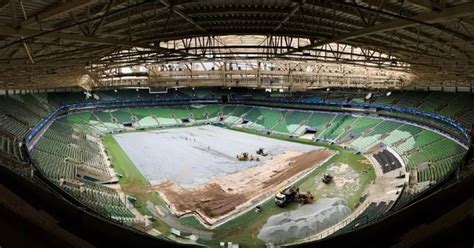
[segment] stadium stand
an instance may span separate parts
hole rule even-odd
[[[276,132],[283,133],[288,133],[286,122],[284,116],[286,112],[284,113],[281,111],[273,109],[260,109],[262,116],[258,120],[256,123],[262,126],[267,130],[272,130]]]
[[[0,118],[0,125],[3,130],[13,135],[20,140],[25,136],[29,129],[25,124],[19,121],[15,118],[5,115],[1,115]]]
[[[302,134],[303,131],[304,133],[304,129],[302,128],[301,127],[306,125],[311,114],[310,112],[294,111],[289,110],[285,117],[285,121],[287,125],[286,129],[288,130],[289,134],[293,134],[297,135]]]
[[[371,202],[368,207],[364,210],[364,212],[360,214],[358,218],[355,219],[344,227],[332,235],[336,236],[343,233],[349,232],[358,228],[366,225],[377,220],[381,216],[388,211],[393,206],[394,202],[392,201],[387,202],[383,201],[381,202]]]
[[[110,113],[111,116],[115,123],[121,123],[119,124],[126,123],[133,123],[132,117],[131,114],[128,109],[120,109],[122,110],[117,110]]]
[[[324,113],[313,112],[307,120],[307,125],[317,130],[318,131],[317,135],[320,135],[324,130],[327,126],[330,123],[335,119],[337,115],[332,114]]]
[[[86,177],[85,180],[77,181],[78,169],[82,167],[94,172],[94,175],[101,174],[109,178],[111,177],[111,172],[100,152],[100,145],[89,136],[91,132],[84,122],[84,114],[81,114],[81,118],[69,116],[69,120],[77,121],[83,125],[81,126],[62,120],[55,121],[44,134],[41,140],[31,152],[31,157],[36,163],[45,175],[68,192],[85,205],[116,220],[131,223],[136,222],[135,216],[130,211],[124,204],[124,200],[120,200],[117,191],[95,183]],[[99,113],[104,119],[107,115]]]
[[[291,136],[298,136],[303,134],[309,129],[316,131],[313,138],[332,142],[352,148],[357,152],[371,154],[379,163],[384,174],[401,168],[403,164],[385,147],[390,147],[400,155],[407,167],[407,174],[414,170],[417,181],[410,184],[425,183],[435,185],[444,180],[456,170],[465,153],[465,148],[453,140],[437,132],[401,120],[385,119],[375,115],[357,114],[265,107],[247,105],[194,103],[189,104],[168,106],[129,106],[100,109],[70,114],[53,121],[31,151],[30,155],[40,171],[56,185],[88,207],[115,220],[130,224],[139,222],[126,204],[128,197],[119,191],[107,187],[103,183],[117,180],[115,173],[111,170],[97,138],[104,133],[121,131],[127,128],[122,124],[131,123],[131,128],[152,128],[187,124],[185,120],[192,124],[223,121],[224,124]],[[122,90],[118,92],[97,92],[98,99],[92,98],[86,99],[82,93],[65,94],[60,93],[24,95],[0,99],[0,148],[3,152],[0,160],[12,167],[25,168],[17,162],[22,160],[18,144],[32,128],[51,112],[59,104],[81,102],[94,102],[102,99],[113,100],[133,98],[150,99],[157,98],[143,91]],[[472,124],[472,110],[469,106],[469,96],[465,95],[457,103],[445,97],[434,104],[428,102],[432,99],[438,99],[438,94],[431,93],[417,99],[417,94],[404,92],[376,98],[375,103],[395,104],[400,106],[427,110],[462,120],[464,124]],[[388,202],[371,203],[361,216],[365,215],[364,219],[355,219],[344,231],[374,221],[388,211],[394,204],[393,200]],[[204,97],[220,94],[208,89],[199,91],[185,90],[173,91],[160,96],[187,97]],[[362,95],[358,97],[351,97],[343,92],[334,96],[323,93],[311,97],[326,101],[364,102]],[[417,193],[400,191],[400,197],[395,206],[401,207],[415,197]],[[234,97],[249,97],[245,91],[235,91]],[[261,93],[258,99],[267,99],[271,96]]]
[[[373,156],[377,161],[378,162],[382,169],[383,173],[387,173],[394,170],[402,167],[402,165],[394,155],[390,152],[384,149],[380,152],[374,154]]]

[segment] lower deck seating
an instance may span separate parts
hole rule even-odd
[[[332,120],[336,118],[337,114],[328,113],[312,112],[310,116],[307,120],[307,124],[306,125],[319,131],[324,131],[324,130],[328,124],[332,122]]]
[[[63,120],[58,120],[50,126],[36,146],[31,152],[31,157],[35,163],[45,175],[85,205],[118,221],[131,222],[135,222],[135,216],[124,204],[124,199],[121,200],[117,191],[102,185],[96,184],[87,180],[77,178],[77,171],[79,166],[84,166],[97,173],[101,173],[105,175],[110,175],[109,168],[101,154],[99,144],[87,137],[87,132],[88,128],[78,129],[76,125]],[[80,181],[75,185],[64,183],[65,180]]]
[[[100,119],[105,124],[104,120],[112,122],[115,116],[123,115],[127,116],[119,119],[130,121],[132,116],[140,120],[136,124],[141,127],[149,127],[180,124],[183,118],[189,118],[190,122],[212,119],[217,122],[221,116],[230,125],[241,123],[240,118],[248,121],[243,127],[260,130],[265,130],[280,134],[293,135],[297,129],[299,134],[304,133],[305,128],[310,128],[316,131],[315,138],[327,140],[352,147],[356,150],[364,153],[388,146],[395,150],[407,164],[407,168],[415,168],[419,165],[428,164],[432,166],[424,172],[420,172],[420,180],[437,180],[452,171],[448,169],[439,170],[444,167],[455,168],[456,165],[448,166],[449,160],[442,160],[463,152],[464,148],[447,138],[435,132],[406,123],[389,119],[381,119],[374,116],[354,116],[342,113],[333,113],[260,107],[255,107],[244,105],[232,105],[212,104],[210,105],[196,105],[186,106],[135,108],[101,112],[97,111],[92,115],[84,113],[80,117],[68,116],[67,120],[82,124]],[[88,146],[89,142],[85,142],[71,137],[77,133],[66,131],[68,127],[61,127],[60,120],[51,130],[45,133],[45,142],[38,148],[57,155],[61,152],[66,154],[66,158],[82,161],[89,165],[102,164],[91,156],[98,148]],[[384,172],[399,168],[400,164],[388,165],[384,163],[390,158],[382,154],[376,156],[382,161]],[[59,150],[45,150],[44,144],[58,144]],[[124,127],[104,126],[105,130]],[[78,147],[85,147],[84,151],[79,151]],[[101,126],[99,122],[95,127]]]
[[[381,167],[384,174],[402,167],[402,165],[398,159],[392,153],[387,150],[382,150],[382,151],[375,154],[373,156],[379,164]]]
[[[118,110],[111,112],[111,116],[115,119],[115,122],[120,124],[127,123],[131,123],[135,122],[133,121],[131,113],[127,110],[129,109],[122,109]]]
[[[462,125],[468,129],[472,128],[474,125],[474,107],[471,108],[467,109],[466,109],[464,113],[460,115],[459,116],[457,119]]]
[[[86,182],[82,182],[82,185],[79,187],[74,187],[63,185],[62,184],[62,188],[72,195],[77,199],[83,204],[113,219],[124,222],[136,222],[135,217],[133,213],[126,207],[116,190],[110,189],[104,186],[98,185],[91,183]]]
[[[370,203],[368,207],[355,219],[337,232],[333,235],[337,235],[343,233],[352,231],[358,228],[366,225],[376,220],[381,217],[390,210],[394,203],[394,201],[390,201],[388,202],[382,201],[384,202],[374,202]]]
[[[108,175],[110,170],[102,155],[99,141],[94,139],[94,132],[108,131],[123,128],[122,122],[130,122],[139,127],[149,127],[182,124],[183,119],[189,119],[190,123],[214,118],[214,120],[225,119],[231,116],[235,119],[250,121],[244,128],[261,129],[281,134],[293,135],[300,127],[315,129],[315,137],[346,145],[368,154],[387,146],[391,147],[400,154],[409,168],[418,168],[418,181],[440,181],[454,170],[465,152],[464,148],[453,141],[435,132],[398,121],[370,116],[354,116],[343,113],[336,113],[257,107],[242,105],[233,105],[211,104],[212,105],[170,106],[139,108],[127,108],[110,111],[101,111],[97,110],[92,113],[83,113],[66,117],[53,123],[45,133],[31,154],[40,169],[50,178],[86,205],[115,219],[123,221],[133,221],[134,216],[124,205],[120,195],[115,191],[104,186],[95,184],[85,180],[80,187],[65,186],[60,181],[66,179],[76,179],[78,166],[83,166]],[[25,101],[34,102],[35,106],[31,107],[17,119],[7,115],[0,115],[0,130],[15,137],[24,137],[32,124],[40,115],[29,117],[33,111],[40,113],[43,107],[32,99],[25,99]],[[383,150],[372,155],[381,164],[384,174],[399,168],[401,164],[391,152]],[[389,209],[392,202],[370,205],[365,215],[368,223]],[[0,149],[15,158],[19,153],[14,147],[15,143],[0,137]],[[403,101],[409,98],[394,97],[389,100],[404,105],[416,106],[419,102]],[[452,112],[451,107],[456,110],[462,107],[452,104],[439,109],[440,112]],[[16,113],[23,107],[20,105],[9,112]],[[241,124],[241,120],[227,124]]]

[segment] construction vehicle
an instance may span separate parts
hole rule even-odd
[[[322,178],[321,179],[321,180],[323,183],[328,184],[332,182],[333,178],[334,177],[329,174],[324,174]]]
[[[259,148],[259,150],[257,150],[256,154],[263,156],[267,156],[269,154],[263,149],[265,148]]]
[[[244,153],[239,154],[236,156],[239,161],[259,161],[259,158],[256,156],[250,154],[246,152],[242,152]]]
[[[245,153],[237,154],[237,159],[240,161],[248,161],[249,159],[248,153],[244,152]]]
[[[276,205],[282,208],[287,206],[288,204],[292,202],[296,202],[302,204],[308,204],[312,203],[314,198],[312,194],[309,192],[304,193],[300,193],[298,188],[294,186],[290,186],[280,191],[275,195],[275,199],[274,200]]]

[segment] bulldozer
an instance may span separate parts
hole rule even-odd
[[[263,149],[265,148],[260,148],[256,151],[256,155],[257,154],[261,156],[266,156],[269,154]]]
[[[288,204],[292,202],[296,202],[300,204],[310,204],[312,203],[314,198],[311,192],[301,193],[300,194],[299,188],[298,188],[294,186],[290,186],[280,191],[276,194],[274,199],[275,203],[277,206],[282,208],[287,206]]]
[[[240,161],[259,161],[259,158],[258,157],[253,155],[246,152],[244,152],[242,153],[237,155],[236,158]]]

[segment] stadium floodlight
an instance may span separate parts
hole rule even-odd
[[[93,96],[92,95],[90,92],[86,91],[83,93],[86,95],[86,99],[88,99]]]

